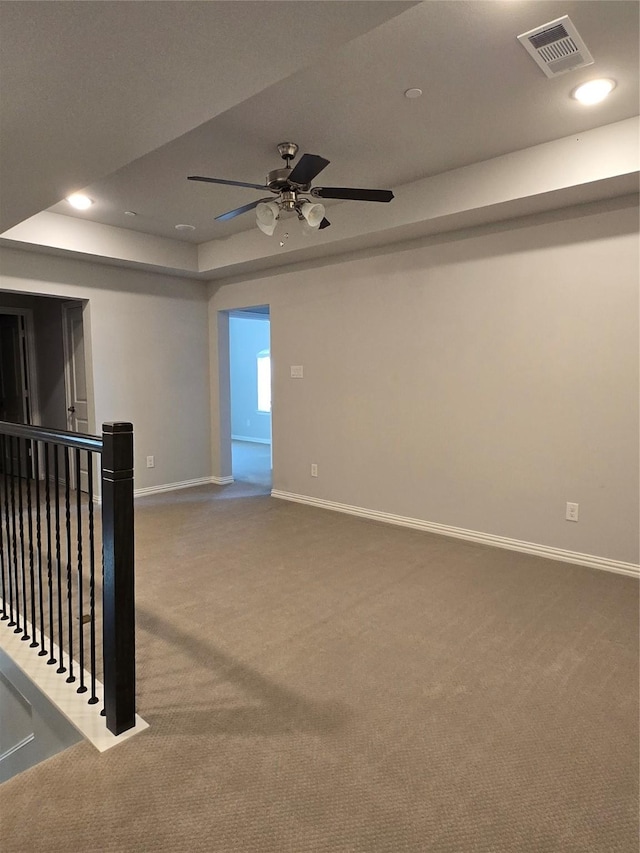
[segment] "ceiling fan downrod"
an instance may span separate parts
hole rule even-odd
[[[266,180],[267,187],[273,192],[281,192],[289,188],[289,178],[293,170],[289,162],[296,156],[299,149],[297,143],[287,142],[283,142],[278,144],[277,148],[282,159],[285,160],[286,166],[280,169],[276,169],[268,173]],[[286,208],[291,210],[291,207]]]

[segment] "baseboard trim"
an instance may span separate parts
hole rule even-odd
[[[217,477],[211,476],[190,480],[164,484],[157,486],[147,487],[134,490],[134,498],[142,497],[157,494],[189,488],[197,486],[214,484],[219,485],[226,485],[234,482],[233,477]]]
[[[225,477],[217,477],[213,476],[209,478],[210,483],[218,485],[226,485],[231,484],[235,481],[233,476],[230,475]]]
[[[495,535],[393,514],[274,489],[270,492],[272,497],[313,506],[399,526],[422,530],[428,532],[542,557],[625,575],[640,578],[640,565],[557,548]]]

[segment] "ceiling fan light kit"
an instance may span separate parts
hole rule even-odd
[[[300,208],[300,213],[308,225],[313,229],[319,229],[321,223],[325,216],[325,209],[323,205],[318,203],[303,202]]]
[[[267,202],[259,202],[256,207],[256,221],[259,229],[268,236],[272,236],[276,226],[280,211],[277,203],[273,201]]]
[[[270,191],[277,199],[262,198],[215,217],[219,221],[226,221],[251,210],[256,209],[256,223],[259,229],[268,236],[272,236],[281,213],[295,213],[302,222],[305,230],[321,230],[331,225],[325,215],[325,206],[314,199],[333,199],[380,202],[390,202],[393,198],[393,192],[389,190],[354,188],[350,187],[311,187],[312,182],[330,161],[318,155],[304,153],[293,169],[290,164],[299,151],[297,143],[283,142],[277,145],[279,154],[285,162],[286,166],[269,172],[265,185],[199,176],[189,176],[188,180],[243,187],[263,191]]]

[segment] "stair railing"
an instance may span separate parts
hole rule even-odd
[[[134,514],[133,509],[133,425],[126,422],[103,423],[101,437],[0,421],[0,624],[19,635],[62,676],[93,704],[98,704],[97,677],[102,674],[106,726],[115,736],[135,726]],[[100,498],[94,492],[94,477],[97,470],[101,481]]]

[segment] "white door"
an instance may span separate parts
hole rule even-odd
[[[65,377],[67,408],[67,426],[69,431],[89,434],[88,406],[88,398],[84,349],[83,320],[83,304],[71,302],[62,305],[64,351],[65,359]],[[80,479],[82,491],[88,492],[88,462],[86,452],[80,451]],[[71,485],[74,489],[76,482],[75,463],[75,452],[70,452],[70,465]]]

